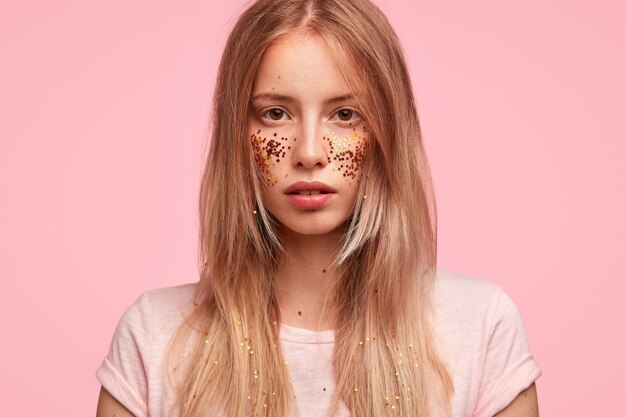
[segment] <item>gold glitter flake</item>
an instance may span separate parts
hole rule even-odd
[[[266,179],[267,183],[272,186],[277,183],[278,179],[271,171],[270,167],[275,166],[275,163],[279,163],[281,158],[286,156],[285,147],[281,142],[287,140],[287,138],[281,136],[280,140],[272,138],[268,140],[266,137],[260,137],[260,130],[251,135],[250,138],[253,150],[255,161],[257,165],[263,173],[263,178]],[[273,136],[277,136],[275,132]]]
[[[334,132],[332,132],[332,137],[323,137],[330,145],[330,154],[332,154],[332,161],[334,161],[336,166],[331,170],[334,172],[342,172],[342,176],[348,178],[356,179],[356,174],[362,167],[365,161],[367,142],[365,137],[354,133],[347,135],[342,139],[338,140]]]

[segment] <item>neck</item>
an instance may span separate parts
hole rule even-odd
[[[281,239],[285,252],[281,254],[279,267],[276,278],[277,301],[281,312],[281,321],[286,325],[320,331],[334,329],[334,305],[332,298],[334,279],[336,270],[331,264],[338,249],[341,235],[339,231],[321,235],[303,235],[290,232],[281,232]]]

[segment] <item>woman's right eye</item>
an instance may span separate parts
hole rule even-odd
[[[279,121],[283,120],[283,116],[287,116],[287,113],[283,110],[279,108],[271,108],[261,113],[262,118],[271,120],[272,121]]]

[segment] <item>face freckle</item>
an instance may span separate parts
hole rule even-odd
[[[341,172],[343,177],[349,180],[355,180],[359,171],[364,164],[367,151],[367,138],[354,132],[345,136],[339,140],[333,131],[331,137],[324,137],[322,138],[330,144],[330,155],[327,159],[330,164],[333,160],[335,167],[331,168],[333,172]],[[364,126],[363,131],[367,132]]]
[[[257,164],[263,173],[263,177],[267,184],[272,186],[276,184],[278,180],[278,177],[272,173],[271,167],[280,162],[280,158],[285,156],[285,146],[282,142],[288,139],[281,136],[280,140],[273,138],[269,139],[261,135],[261,129],[256,132],[250,135],[251,142],[255,160]],[[274,132],[273,137],[278,136]]]

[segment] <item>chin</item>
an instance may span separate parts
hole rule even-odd
[[[308,221],[303,221],[296,219],[278,219],[278,226],[281,232],[281,233],[294,234],[309,236],[341,233],[345,226],[345,221],[332,221],[332,219],[312,219]]]

